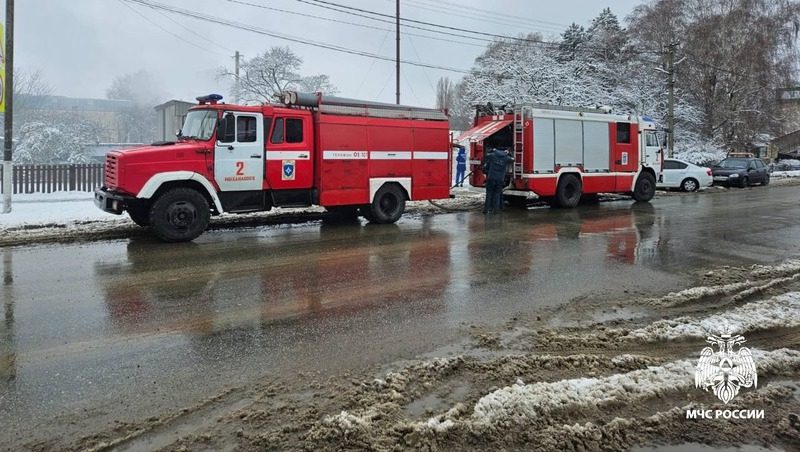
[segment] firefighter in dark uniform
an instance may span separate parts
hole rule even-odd
[[[491,214],[498,213],[502,206],[503,199],[502,198],[503,187],[508,164],[514,160],[505,149],[492,149],[486,155],[486,162],[484,166],[484,170],[486,175],[486,189],[484,213]]]

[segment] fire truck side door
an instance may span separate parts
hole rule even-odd
[[[215,179],[221,191],[234,191],[261,190],[264,173],[263,155],[264,151],[264,125],[262,113],[226,112],[223,116],[218,134],[214,157]]]
[[[266,148],[267,161],[266,166],[266,176],[270,187],[275,190],[286,189],[304,189],[311,188],[313,183],[313,166],[312,153],[313,143],[310,116],[288,116],[276,115],[272,123],[272,128]]]
[[[660,160],[661,156],[657,133],[655,131],[647,130],[642,135],[644,154],[644,164],[656,168],[660,168]]]

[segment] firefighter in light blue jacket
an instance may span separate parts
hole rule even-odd
[[[454,145],[454,147],[458,148],[458,152],[456,158],[457,165],[456,166],[456,170],[455,185],[453,186],[463,187],[463,182],[465,178],[466,164],[466,160],[465,147],[461,145]]]

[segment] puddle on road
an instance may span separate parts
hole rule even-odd
[[[444,412],[452,407],[456,401],[464,400],[467,396],[471,387],[469,383],[465,381],[455,382],[449,387],[439,389],[436,393],[430,393],[421,398],[413,401],[404,407],[404,411],[407,416],[412,419],[419,419],[431,416],[435,413]]]

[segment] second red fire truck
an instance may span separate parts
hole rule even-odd
[[[458,137],[459,142],[470,142],[471,186],[485,186],[485,177],[482,166],[488,150],[497,149],[508,151],[514,160],[507,173],[505,194],[507,199],[520,201],[532,193],[556,206],[575,207],[581,199],[603,193],[618,193],[631,194],[636,201],[649,201],[655,194],[656,182],[660,176],[663,153],[656,124],[650,118],[631,115],[610,114],[605,110],[530,105],[495,108],[489,104],[477,109],[474,127]]]

